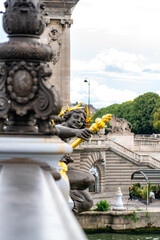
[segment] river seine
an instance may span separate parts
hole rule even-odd
[[[149,234],[151,233],[145,234],[118,234],[104,233],[101,233],[97,234],[89,234],[87,235],[88,239],[89,240],[160,240],[160,234]]]

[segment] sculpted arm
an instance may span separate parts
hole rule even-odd
[[[92,131],[87,128],[82,129],[78,129],[70,128],[65,126],[59,125],[57,125],[55,126],[58,131],[58,133],[59,137],[63,139],[67,138],[76,137],[81,138],[85,140],[89,140],[88,139],[93,133]]]

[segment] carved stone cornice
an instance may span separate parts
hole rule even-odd
[[[72,23],[73,25],[73,20],[71,19],[61,19],[60,24],[61,22],[62,27],[64,28],[68,27],[69,29],[71,26]]]
[[[52,17],[54,16],[54,17],[58,16],[63,17],[66,15],[71,15],[70,11],[67,10],[69,9],[59,8],[52,8],[46,7],[44,12],[44,16],[45,15]]]
[[[62,0],[64,1],[60,0],[46,0],[46,1],[44,0],[44,3],[46,7],[53,8],[64,8],[62,9],[66,8],[71,10],[78,2],[80,0]]]
[[[45,10],[46,15],[53,16],[58,16],[56,15],[60,16],[71,15],[72,11],[74,7],[78,2],[79,0],[51,0],[49,1],[44,1],[45,7],[46,7]]]

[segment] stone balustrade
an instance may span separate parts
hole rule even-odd
[[[132,161],[136,163],[147,165],[151,166],[152,167],[160,168],[160,160],[157,159],[153,157],[148,154],[144,154],[142,155],[118,143],[113,140],[105,138],[92,137],[89,141],[85,142],[84,141],[80,147],[79,145],[79,149],[83,148],[86,149],[100,149],[104,148],[106,149],[110,149],[115,152],[121,155],[121,156],[129,158]],[[159,144],[159,141],[152,139],[150,139],[150,141],[146,142],[153,146],[153,143]],[[142,141],[141,138],[140,141]],[[160,149],[159,150],[160,152]]]

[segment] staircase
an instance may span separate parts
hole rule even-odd
[[[105,172],[104,187],[104,191],[116,192],[118,187],[121,187],[122,192],[126,194],[128,193],[128,189],[131,183],[131,174],[135,171],[137,171],[141,169],[152,169],[151,167],[141,164],[139,164],[139,165],[125,158],[110,150],[106,152],[106,157]],[[141,181],[141,185],[142,183],[146,184],[146,182],[145,181]]]
[[[131,176],[133,172],[141,170],[154,169],[160,169],[160,160],[157,159],[147,154],[142,155],[137,153],[126,147],[110,139],[93,139],[92,142],[83,143],[75,153],[79,154],[75,163],[78,168],[78,162],[81,169],[89,170],[92,166],[98,164],[99,174],[100,192],[112,195],[115,195],[118,187],[121,187],[122,193],[128,195],[128,189],[131,183]],[[99,158],[99,152],[105,153],[105,160],[103,166]],[[146,181],[144,180],[139,181],[142,185],[146,185]],[[153,183],[157,183],[156,178]],[[132,183],[138,182],[133,180]],[[81,160],[79,164],[79,159]]]

